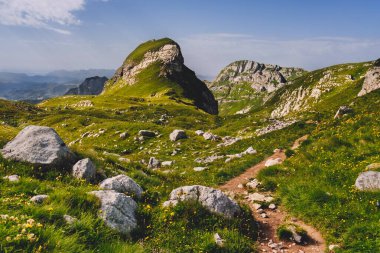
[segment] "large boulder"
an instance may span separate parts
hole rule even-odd
[[[76,158],[56,132],[55,130],[49,127],[41,126],[35,126],[31,125],[26,127],[11,141],[7,143],[1,151],[4,158],[19,161],[28,162],[38,166],[60,167],[69,168],[75,162]]]
[[[99,212],[99,216],[104,220],[105,224],[111,228],[116,230],[124,234],[127,234],[137,227],[137,221],[135,213],[138,206],[136,202],[130,197],[112,190],[102,190],[98,191],[93,191],[89,193],[94,195],[100,200],[101,204],[101,212]]]
[[[186,139],[187,137],[186,132],[183,130],[174,130],[169,136],[170,140],[172,141],[176,141],[182,139]]]
[[[156,135],[156,133],[152,131],[146,130],[141,130],[137,133],[141,136],[146,137],[155,137]]]
[[[96,168],[95,166],[89,158],[88,158],[78,161],[73,167],[73,171],[72,173],[75,178],[81,179],[85,179],[85,180],[90,182],[94,180],[96,175]]]
[[[135,182],[134,180],[129,177],[125,175],[119,175],[114,177],[105,179],[105,180],[100,183],[100,188],[109,190],[113,190],[120,193],[127,193],[131,195],[133,195],[139,198],[140,198],[143,192],[143,190],[140,185]]]
[[[378,61],[380,60],[376,61],[373,68],[369,69],[365,75],[364,80],[361,91],[358,94],[358,96],[362,96],[364,95],[380,88],[380,67]]]
[[[173,205],[173,206],[177,205],[180,201],[195,201],[200,203],[204,207],[210,211],[221,215],[225,217],[230,218],[238,214],[241,210],[237,203],[231,199],[229,197],[219,190],[208,187],[197,185],[191,186],[184,186],[173,190],[170,195],[168,201],[164,202],[165,207]]]
[[[372,171],[367,171],[359,174],[358,178],[356,180],[355,185],[357,189],[364,191],[369,191],[380,190],[380,172]]]

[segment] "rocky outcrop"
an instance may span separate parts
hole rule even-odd
[[[55,130],[49,127],[41,126],[35,126],[31,125],[26,127],[11,141],[5,145],[1,152],[4,158],[17,161],[29,162],[30,163],[37,166],[52,167],[69,168],[76,162],[76,158],[56,132]]]
[[[114,177],[105,179],[105,180],[100,183],[100,188],[103,189],[109,190],[113,190],[120,193],[126,193],[136,197],[139,198],[142,196],[143,190],[140,185],[137,184],[134,180],[129,177],[125,175],[119,175]]]
[[[378,61],[375,61],[373,68],[367,71],[363,84],[361,91],[358,94],[358,96],[362,96],[371,92],[375,90],[380,89],[380,59],[376,60]]]
[[[93,77],[90,77],[85,79],[78,87],[70,89],[70,90],[65,93],[65,95],[96,95],[100,94],[103,90],[105,84],[108,80],[108,78],[106,77],[102,77],[97,76]]]
[[[242,83],[249,83],[254,90],[258,92],[267,92],[269,93],[274,91],[285,85],[287,81],[287,79],[297,77],[305,73],[305,70],[298,68],[286,68],[278,66],[279,65],[264,64],[253,61],[244,60],[231,63],[221,71],[211,86],[212,91],[222,87],[217,84],[224,84],[228,83],[231,87],[235,84]]]
[[[121,87],[136,85],[139,80],[139,74],[153,64],[158,64],[160,67],[160,71],[159,76],[151,76],[155,79],[163,78],[178,86],[171,91],[179,99],[182,97],[192,100],[195,106],[211,114],[218,114],[218,104],[210,90],[207,88],[206,84],[197,78],[194,72],[184,65],[184,59],[181,52],[180,46],[175,42],[169,39],[161,39],[146,42],[141,45],[126,59],[124,63],[116,72],[113,78],[108,83],[106,86],[105,93],[109,90],[123,88]],[[145,49],[145,51],[140,60],[140,57],[133,57]],[[182,90],[179,94],[178,90]],[[159,45],[155,47],[154,45]]]
[[[345,115],[353,112],[353,109],[347,106],[340,106],[336,113],[334,117],[334,119],[336,119],[340,118]]]
[[[374,171],[368,171],[360,173],[360,174],[356,180],[355,185],[357,189],[364,191],[369,191],[380,190],[380,172]]]
[[[170,195],[168,201],[164,202],[164,206],[176,205],[180,202],[185,201],[193,201],[198,202],[204,207],[210,211],[224,216],[229,218],[233,217],[241,211],[241,210],[237,203],[231,199],[221,191],[208,187],[197,185],[191,186],[184,186],[173,190]]]
[[[89,182],[91,182],[95,179],[96,173],[96,168],[92,161],[88,158],[78,161],[73,167],[73,171],[72,173],[74,177],[79,179],[83,179]]]
[[[107,226],[120,232],[124,234],[127,234],[137,227],[137,219],[135,213],[138,207],[136,202],[130,197],[112,190],[102,190],[98,191],[89,192],[100,200],[101,204],[99,215],[104,221]]]

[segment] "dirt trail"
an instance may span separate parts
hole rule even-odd
[[[283,150],[276,150],[273,155],[265,159],[261,162],[248,169],[243,173],[227,182],[219,188],[222,190],[231,193],[236,196],[241,196],[243,200],[242,201],[250,206],[253,214],[259,225],[259,235],[258,239],[259,245],[259,251],[264,252],[278,252],[299,253],[303,252],[308,253],[312,253],[325,252],[326,246],[325,242],[320,232],[314,228],[291,216],[282,207],[278,207],[274,210],[266,209],[264,210],[268,217],[264,218],[257,211],[253,205],[253,203],[244,198],[247,194],[247,189],[241,187],[241,185],[245,185],[251,179],[256,177],[261,170],[265,168],[265,162],[270,159],[280,158],[283,162],[286,158],[285,154]],[[311,239],[308,244],[300,245],[290,242],[283,241],[282,244],[281,251],[276,248],[272,248],[268,246],[271,239],[273,243],[281,243],[276,234],[277,228],[282,224],[290,222],[303,228],[308,234]],[[297,149],[302,142],[306,140],[308,136],[306,135],[296,140],[291,149]],[[259,192],[267,196],[271,196],[272,192]]]

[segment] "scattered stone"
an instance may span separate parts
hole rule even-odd
[[[30,200],[32,202],[36,204],[42,204],[48,197],[48,195],[35,195],[37,196],[33,196]]]
[[[275,210],[277,208],[275,204],[271,203],[273,204],[271,204],[267,207],[272,210]]]
[[[130,194],[139,198],[142,196],[143,190],[140,185],[135,182],[134,180],[129,177],[125,175],[119,175],[114,177],[105,179],[105,180],[100,183],[100,188],[102,189],[109,190],[113,190],[120,193],[125,193]]]
[[[247,188],[256,189],[260,184],[260,183],[257,179],[253,179],[247,183],[246,186]]]
[[[257,213],[260,214],[264,213],[265,211],[263,209],[259,208],[258,210],[257,208]]]
[[[164,167],[172,166],[174,162],[172,161],[164,161],[160,164]]]
[[[117,159],[121,162],[129,163],[132,161],[128,158],[121,157]]]
[[[253,148],[252,146],[248,148],[248,149],[241,153],[243,155],[251,154],[255,154],[258,152],[254,149]]]
[[[328,247],[330,251],[333,251],[334,253],[334,250],[340,248],[340,246],[335,244],[331,244],[333,245],[329,245],[329,247]]]
[[[73,163],[75,163],[76,157],[68,148],[56,132],[55,130],[49,127],[31,125],[26,127],[11,141],[7,143],[1,151],[4,158],[12,160],[28,162],[37,166],[70,168]]]
[[[209,132],[207,132],[203,134],[203,136],[205,140],[209,140],[216,141],[221,139],[220,137]]]
[[[240,140],[242,140],[242,138],[240,137],[234,137],[226,136],[222,138],[222,140],[223,142],[218,144],[217,147],[229,146],[235,143]]]
[[[140,130],[138,133],[140,136],[147,137],[151,138],[156,136],[156,133],[152,131],[146,130]]]
[[[358,178],[356,180],[355,185],[357,189],[364,191],[380,190],[380,172],[374,171],[367,171],[359,174]]]
[[[88,100],[82,100],[75,104],[73,104],[73,107],[93,107],[94,105],[92,101]]]
[[[124,132],[119,135],[120,139],[126,139],[128,137],[128,133],[126,132]]]
[[[99,191],[93,191],[89,193],[94,195],[100,200],[101,204],[100,212],[99,213],[99,217],[103,219],[106,225],[122,233],[127,234],[137,227],[137,219],[135,213],[138,207],[136,202],[130,197],[112,190],[103,190]]]
[[[202,130],[199,130],[195,131],[195,134],[199,136],[203,136],[204,135],[204,131]]]
[[[148,164],[148,168],[151,169],[155,169],[160,167],[161,166],[161,162],[157,159],[155,157],[151,157],[149,160]]]
[[[10,176],[6,176],[2,178],[5,179],[9,180],[9,182],[18,182],[20,179],[21,178],[17,175],[8,175]]]
[[[215,233],[214,236],[214,240],[216,244],[220,247],[223,247],[224,243],[224,241],[218,233]]]
[[[241,210],[237,203],[231,199],[229,197],[219,190],[208,187],[197,185],[191,186],[184,186],[173,190],[170,195],[168,201],[164,202],[163,206],[165,207],[173,205],[174,206],[181,201],[197,201],[203,206],[210,211],[224,216],[230,218],[238,214]]]
[[[284,121],[276,120],[272,120],[273,123],[263,128],[259,129],[256,130],[256,132],[257,136],[261,136],[268,133],[275,131],[280,130],[289,126],[297,122],[296,120]]]
[[[240,158],[248,154],[255,154],[258,152],[251,147],[248,148],[248,149],[240,153],[231,155],[227,155],[228,158],[224,161],[227,162],[228,162],[236,158]]]
[[[203,171],[207,169],[207,167],[194,167],[193,170],[197,172]]]
[[[265,163],[265,167],[268,167],[280,164],[282,163],[282,159],[281,158],[277,158],[273,159],[272,158],[268,159]]]
[[[334,117],[334,119],[337,119],[342,117],[342,116],[353,112],[353,109],[347,106],[340,106]]]
[[[297,234],[296,227],[292,225],[290,225],[287,227],[292,234],[292,239],[298,244],[300,244],[303,240],[302,236],[298,233]]]
[[[240,189],[243,189],[244,188],[243,184],[238,184],[238,186],[236,186]]]
[[[214,161],[220,159],[222,159],[226,156],[221,155],[219,156],[215,154],[214,155],[204,158],[197,158],[196,157],[195,162],[200,163],[206,164],[214,162]]]
[[[183,130],[174,130],[169,136],[170,140],[172,141],[176,141],[182,139],[186,139],[187,137],[186,132]]]
[[[91,182],[95,179],[96,173],[96,168],[95,166],[89,158],[85,158],[87,159],[83,159],[77,162],[73,167],[72,175],[76,178],[80,179],[84,179],[89,182]]]
[[[64,216],[63,214],[63,217],[66,223],[70,225],[78,221],[78,219],[69,215],[65,214]]]
[[[265,202],[269,203],[273,201],[274,199],[273,197],[262,195],[264,194],[256,193],[251,193],[253,194],[249,194],[246,198],[250,201],[255,202]]]

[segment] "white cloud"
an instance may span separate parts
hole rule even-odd
[[[198,73],[209,77],[213,77],[224,67],[233,61],[246,59],[266,63],[277,64],[283,66],[291,66],[302,67],[310,70],[341,63],[373,60],[380,57],[380,39],[375,39],[336,37],[324,37],[288,40],[262,39],[258,39],[251,35],[239,34],[205,34],[189,36],[178,41],[180,44],[184,54],[186,63]]]
[[[48,29],[63,34],[69,34],[70,32],[63,27],[71,25],[76,25],[80,24],[80,20],[75,17],[74,12],[84,8],[85,0],[0,0],[0,24],[6,25],[25,26]]]

